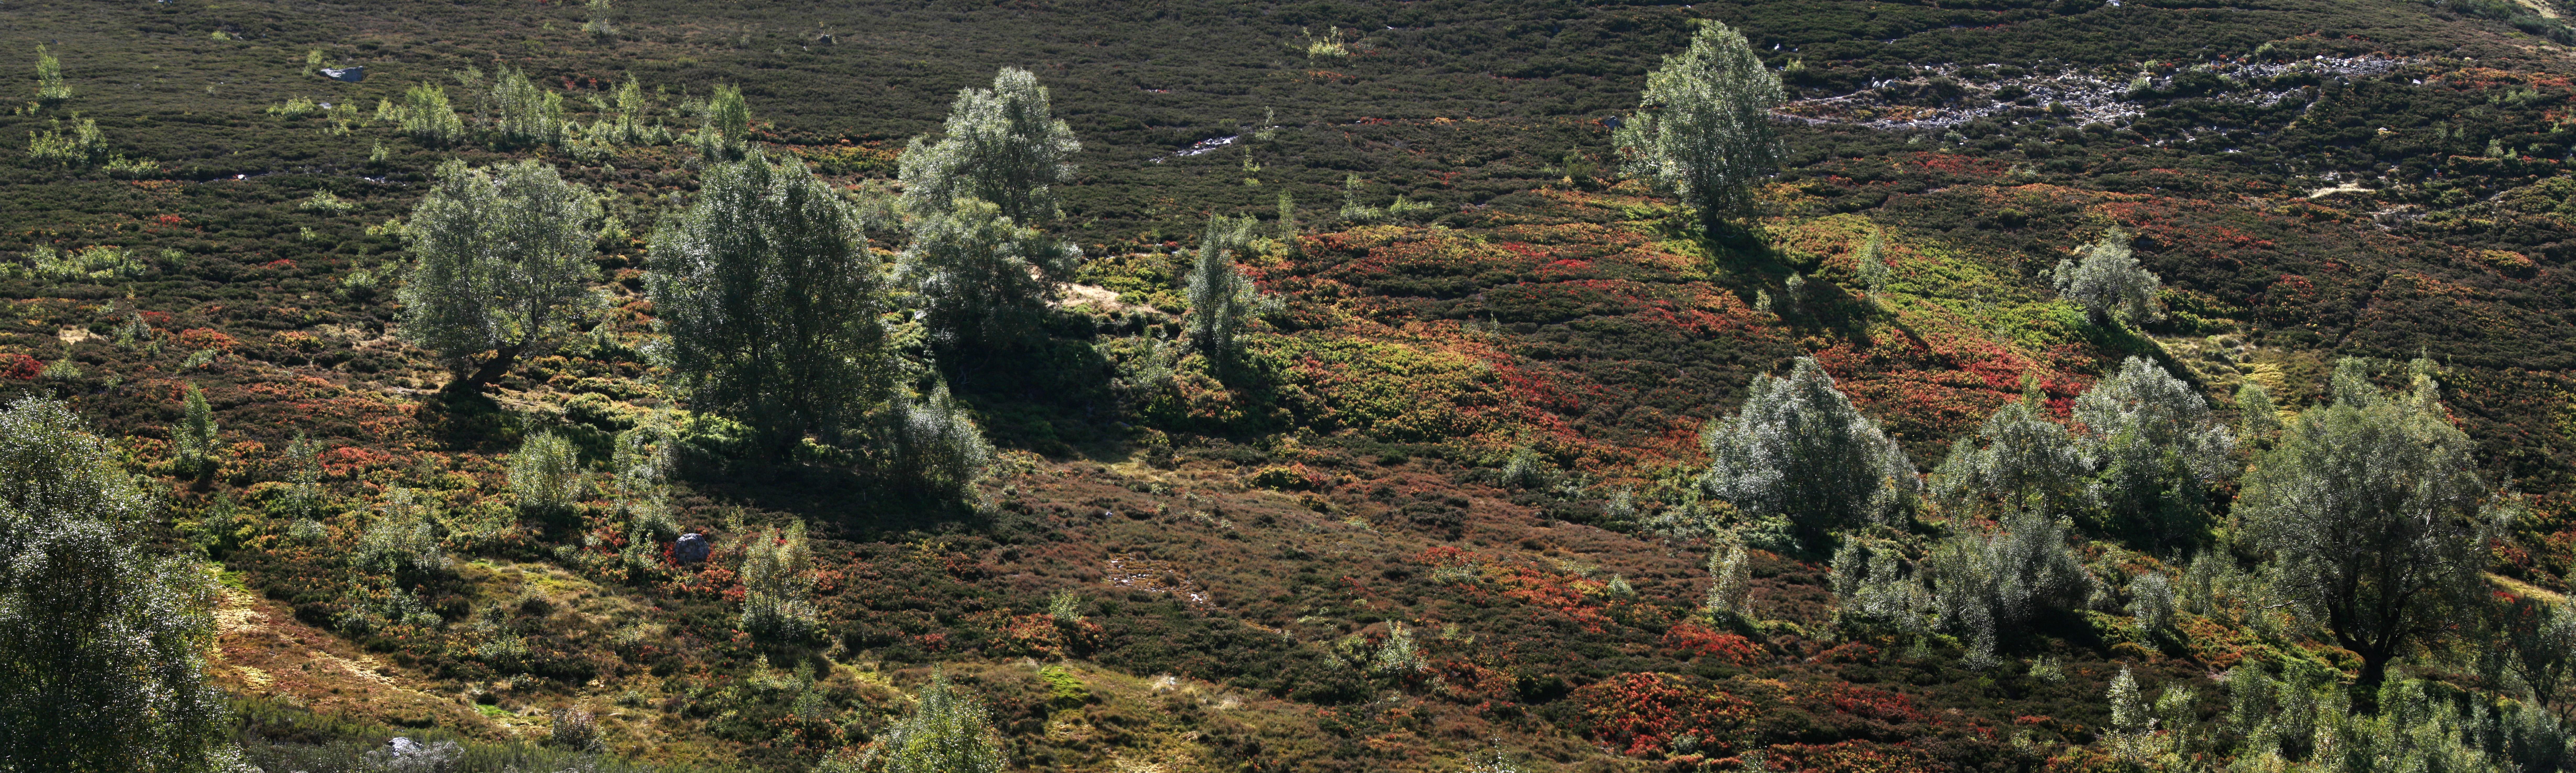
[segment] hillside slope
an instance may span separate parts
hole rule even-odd
[[[346,758],[395,734],[535,745],[573,708],[595,714],[607,751],[640,764],[799,771],[878,738],[938,672],[986,701],[1014,770],[1455,770],[1496,749],[1524,770],[1728,769],[1867,770],[2108,769],[2106,689],[2123,672],[2152,687],[2201,685],[2192,715],[2216,723],[2229,706],[2212,676],[2246,661],[2354,668],[2353,657],[2229,594],[2157,634],[2128,622],[2128,578],[2188,564],[2100,529],[2079,550],[2097,595],[2005,638],[2001,666],[1972,668],[1961,640],[1844,626],[1821,545],[1756,544],[1749,618],[1704,615],[1716,531],[1748,524],[1701,489],[1703,426],[1734,411],[1754,378],[1810,356],[1927,471],[1996,407],[2033,390],[2053,418],[2130,356],[2160,363],[2232,417],[2237,386],[2260,383],[2285,410],[2320,404],[2337,357],[2429,358],[2488,475],[2532,497],[2490,547],[2497,593],[2553,600],[2576,562],[2576,297],[2569,26],[2504,5],[2377,0],[1563,3],[672,3],[460,3],[310,4],[177,1],[0,8],[0,49],[58,54],[74,95],[0,116],[0,138],[96,127],[118,167],[9,154],[0,171],[1,392],[65,397],[168,495],[162,546],[205,554],[229,584],[212,673],[235,696],[254,761]],[[1001,453],[973,508],[926,505],[825,456],[779,467],[707,465],[679,483],[675,520],[718,543],[704,564],[636,544],[604,474],[569,518],[521,518],[505,462],[529,434],[561,433],[604,471],[617,434],[685,409],[652,361],[647,240],[707,164],[685,144],[586,149],[420,144],[372,108],[418,82],[447,83],[470,127],[478,118],[457,71],[523,68],[585,123],[607,117],[619,83],[639,83],[648,119],[686,135],[716,84],[741,85],[760,139],[866,202],[885,189],[906,140],[936,130],[953,94],[1010,65],[1033,70],[1084,147],[1064,210],[1087,259],[1032,348],[937,363]],[[440,162],[540,158],[609,195],[595,315],[572,340],[471,397],[436,391],[450,375],[396,335],[400,228]],[[1692,18],[1741,28],[1793,91],[1781,114],[1789,160],[1737,232],[1703,233],[1673,200],[1619,174],[1608,138],[1658,59],[1686,44]],[[1272,236],[1286,195],[1298,226],[1246,268],[1283,306],[1250,335],[1240,363],[1176,355],[1188,254],[1210,215],[1257,215]],[[742,546],[760,528],[810,523],[823,635],[782,645],[740,631]],[[2165,319],[2138,328],[2099,324],[2051,290],[2050,268],[2117,228],[2164,283]],[[426,513],[455,569],[428,583],[388,590],[345,565],[369,525],[393,511]],[[186,385],[202,387],[224,430],[216,475],[182,476],[170,442]],[[283,505],[298,433],[318,441],[328,512],[301,523]],[[2423,676],[2489,690],[2466,634],[2413,659]],[[1919,541],[1969,524],[1930,511],[1875,538]],[[1855,259],[1875,239],[1891,279],[1869,289]],[[363,82],[322,79],[307,63],[366,66]],[[889,261],[905,236],[881,219],[872,244]]]

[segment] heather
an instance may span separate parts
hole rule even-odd
[[[92,481],[134,510],[8,501],[0,546],[72,545],[43,524],[80,524],[124,605],[178,610],[143,655],[184,707],[104,723],[150,729],[158,760],[92,768],[322,770],[2567,770],[2576,400],[2571,357],[2568,9],[2549,2],[2267,2],[951,4],[402,3],[334,6],[177,1],[19,8],[0,39],[23,99],[0,124],[0,204],[0,417],[97,446],[28,480]],[[28,636],[0,647],[0,673],[61,673]],[[25,738],[45,709],[1,701],[0,737]],[[38,569],[9,569],[0,598],[44,598]]]

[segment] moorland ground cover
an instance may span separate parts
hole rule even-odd
[[[2360,2],[1065,5],[283,4],[174,2],[0,9],[30,86],[0,132],[29,142],[0,172],[6,389],[63,402],[153,503],[122,525],[147,551],[214,571],[205,671],[231,700],[221,744],[269,770],[359,769],[396,734],[450,766],[977,767],[896,753],[947,728],[916,708],[968,695],[1010,768],[1317,769],[2070,769],[2271,764],[2365,768],[2438,753],[2460,765],[2564,765],[2556,617],[2576,544],[2566,502],[2571,467],[2566,30],[2552,4]],[[726,408],[668,356],[680,264],[727,267],[720,235],[827,209],[810,221],[853,230],[883,307],[833,312],[884,337],[829,340],[865,367],[816,382],[852,391],[784,414]],[[2244,474],[2341,459],[2343,433],[2386,425],[2452,461],[2408,480],[2478,480],[2497,507],[2427,511],[2479,531],[2443,577],[2476,594],[2382,642],[2288,590],[2320,585],[2314,546],[2267,529],[2294,480]],[[549,336],[446,346],[423,337],[431,191],[471,192],[441,165],[490,170],[530,160],[595,197],[558,318],[466,324]],[[1617,130],[1635,120],[1649,71],[1689,45],[1699,18],[1729,24],[1781,84],[1779,163],[1736,216],[1709,222],[1684,197],[1623,175]],[[1763,394],[1821,394],[1801,358],[1929,484],[1858,517],[1775,506],[1709,475],[1714,451],[1759,458]],[[1024,69],[1074,143],[1054,203],[919,201],[907,143],[953,137],[960,89],[1013,93],[1002,69]],[[2060,280],[2119,241],[2160,284],[2142,313],[2091,314]],[[936,281],[996,264],[1054,271],[1012,314],[942,304]],[[2177,451],[2169,427],[2231,438],[2216,454]],[[725,189],[830,202],[781,213]],[[2010,468],[2015,443],[2073,462]]]

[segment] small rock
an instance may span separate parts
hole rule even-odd
[[[427,744],[418,743],[406,737],[394,737],[385,747],[365,754],[367,765],[359,769],[397,773],[431,773],[448,770],[462,753],[461,747],[454,741],[439,741]]]
[[[672,551],[673,559],[680,563],[687,564],[705,561],[711,552],[712,545],[702,534],[690,533],[680,536]]]

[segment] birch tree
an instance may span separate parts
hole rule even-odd
[[[1744,35],[1714,20],[1703,22],[1685,53],[1664,58],[1663,66],[1649,74],[1638,113],[1618,128],[1613,139],[1625,159],[1624,172],[1680,194],[1695,207],[1704,224],[1712,228],[1752,207],[1754,184],[1777,168],[1782,151],[1768,112],[1786,98],[1777,76],[1765,68]]]
[[[1974,433],[1955,442],[1946,460],[1933,472],[1933,495],[1945,508],[1965,513],[1988,511],[1995,516],[2033,512],[2056,514],[2090,508],[2098,498],[2090,477],[2094,462],[2071,431],[2045,417],[2035,390],[1998,408]]]
[[[1252,218],[1230,218],[1219,215],[1211,218],[1185,282],[1189,306],[1184,322],[1194,342],[1213,359],[1220,359],[1235,352],[1235,340],[1250,317],[1256,314],[1263,299],[1250,277],[1237,266],[1237,260],[1249,252],[1256,224]]]
[[[1032,330],[1056,282],[1069,276],[1080,252],[1003,214],[999,205],[979,199],[958,199],[949,209],[924,216],[914,223],[914,240],[902,256],[897,274],[920,295],[931,331],[941,342],[954,346],[987,346],[1007,342]]]
[[[215,583],[197,561],[147,554],[150,502],[117,463],[109,444],[95,437],[61,401],[26,398],[0,410],[0,685],[0,770],[81,773],[172,773],[213,769],[226,758],[219,740],[229,731],[222,692],[206,683],[206,654],[213,646]]]
[[[2213,414],[2204,395],[2144,357],[2127,357],[2117,373],[2098,382],[2076,398],[2072,417],[2086,429],[2082,439],[2101,460],[2100,489],[2107,512],[2124,528],[2137,533],[2157,549],[2197,543],[2205,536],[2214,499],[2213,487],[2233,472],[2234,436]]]
[[[918,695],[913,711],[883,732],[868,752],[861,767],[891,773],[999,773],[1005,766],[1000,739],[991,726],[989,713],[978,700],[954,687],[943,674],[934,673],[933,682]]]
[[[2053,271],[2053,282],[2058,294],[2082,306],[2095,324],[2107,324],[2115,320],[2132,324],[2154,321],[2162,317],[2154,296],[2161,287],[2160,279],[2143,268],[2134,257],[2130,234],[2115,228],[2094,243],[2078,249],[2078,256],[2062,260]]]
[[[2368,381],[2364,362],[2347,358],[2332,377],[2333,403],[2305,410],[2289,423],[2273,449],[2259,456],[2236,507],[2256,547],[2264,553],[2274,590],[2322,627],[2336,644],[2361,657],[2360,685],[2375,688],[2384,678],[2388,663],[2415,642],[2452,625],[2459,611],[2479,600],[2485,557],[2480,517],[2487,486],[2475,469],[2475,445],[2448,421],[2429,362],[2417,360],[2408,391],[2389,395]]]
[[[918,216],[946,212],[964,199],[993,203],[999,215],[1023,226],[1040,226],[1058,217],[1058,204],[1052,186],[1068,180],[1075,169],[1066,158],[1081,148],[1065,122],[1052,117],[1049,93],[1029,71],[1004,67],[986,89],[961,89],[935,143],[925,136],[913,139],[899,159],[900,175],[905,187],[901,205]]]
[[[793,158],[774,162],[755,146],[742,161],[716,164],[704,174],[699,194],[686,211],[652,238],[648,289],[665,342],[656,353],[691,406],[751,424],[768,454],[785,454],[809,434],[832,437],[856,416],[882,400],[890,378],[885,369],[885,332],[876,315],[886,306],[879,268],[856,217],[834,189]]]
[[[595,193],[563,180],[551,166],[532,161],[506,162],[484,169],[469,168],[460,160],[451,160],[440,166],[431,190],[415,208],[405,231],[414,260],[400,293],[403,337],[448,364],[457,376],[446,387],[457,392],[473,392],[508,371],[519,359],[543,351],[564,333],[590,295],[587,284],[597,272],[591,261],[601,209]]]
[[[1757,376],[1745,404],[1733,417],[1711,424],[1702,437],[1713,463],[1699,481],[1710,492],[1755,518],[1785,516],[1806,548],[1821,549],[1827,532],[1886,520],[1913,497],[1917,484],[1911,463],[1874,421],[1862,416],[1813,358],[1800,357],[1788,377]]]

